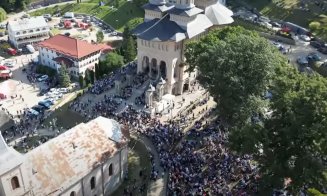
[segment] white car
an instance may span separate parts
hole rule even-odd
[[[311,38],[309,36],[305,35],[300,35],[300,39],[302,39],[302,40],[307,42],[311,41]]]
[[[14,67],[15,63],[11,61],[8,61],[4,63],[4,66],[11,68]]]
[[[37,78],[37,81],[42,82],[48,79],[49,77],[46,75],[42,75],[41,77]]]

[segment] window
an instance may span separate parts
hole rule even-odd
[[[46,30],[45,26],[43,29],[42,27],[42,30]]]
[[[95,179],[95,177],[92,177],[90,181],[91,190],[93,190],[95,187],[95,182],[96,184]]]
[[[14,190],[20,187],[18,177],[16,176],[14,176],[11,180],[12,189]]]
[[[113,168],[112,164],[110,164],[109,169],[109,176],[112,176],[113,172]]]
[[[36,31],[40,31],[39,27],[37,30],[36,28]]]
[[[30,33],[34,32],[32,31],[34,30],[29,30]]]
[[[16,35],[20,35],[20,32],[17,32]]]
[[[70,196],[76,196],[76,192],[74,191],[73,190],[70,194]]]
[[[24,34],[26,34],[26,31],[21,32]]]

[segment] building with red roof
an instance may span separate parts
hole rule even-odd
[[[78,77],[80,74],[84,75],[86,69],[94,69],[95,64],[99,62],[99,58],[102,52],[108,51],[108,47],[112,47],[102,44],[93,44],[77,39],[63,35],[56,35],[38,44],[39,52],[39,62],[42,64],[50,67],[57,70],[59,69],[61,65],[65,65],[69,71],[71,75]]]

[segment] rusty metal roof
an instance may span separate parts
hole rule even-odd
[[[121,133],[119,124],[116,121],[102,117],[99,117],[91,121],[86,124],[82,123],[76,126],[55,138],[36,148],[26,154],[26,160],[23,165],[26,167],[28,178],[30,181],[34,195],[57,195],[89,173],[102,162],[113,156],[120,146],[127,144],[125,136]]]

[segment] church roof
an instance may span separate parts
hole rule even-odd
[[[199,8],[195,7],[188,9],[179,9],[175,7],[174,8],[169,10],[168,13],[171,14],[182,16],[185,16],[190,17],[198,14],[202,12],[203,12],[203,10]]]
[[[7,146],[7,145],[1,133],[0,134],[0,175],[1,175],[9,171],[18,165],[22,163],[23,159],[23,155],[22,155],[15,150],[11,147]]]
[[[155,5],[150,3],[148,3],[144,5],[143,4],[142,8],[148,10],[156,11],[161,12],[165,12],[173,8],[174,6],[170,4],[159,5]]]
[[[0,110],[0,130],[3,131],[8,129],[12,127],[13,125],[14,127],[14,122],[4,111]]]
[[[178,24],[173,21],[170,21],[168,16],[163,17],[165,18],[158,19],[154,19],[150,21],[144,22],[137,26],[133,31],[134,35],[135,33],[138,38],[145,40],[152,41],[175,41],[177,42],[182,40],[186,38],[185,31]]]
[[[194,20],[188,25],[187,25],[186,29],[188,38],[192,38],[197,35],[204,32],[213,25],[211,21],[203,14],[198,14]]]
[[[33,184],[33,193],[36,195],[47,195],[51,193],[54,195],[59,195],[61,191],[66,189],[88,174],[103,161],[112,156],[119,150],[122,145],[126,145],[126,137],[124,132],[120,129],[120,125],[116,121],[102,117],[99,117],[86,124],[82,123],[65,132],[53,139],[32,150],[25,155],[26,160],[23,165],[30,181],[28,184]]]
[[[205,9],[205,14],[211,21],[214,25],[221,25],[230,24],[234,22],[233,18],[231,17],[233,14],[233,12],[224,6],[219,3],[217,3],[210,6]]]

